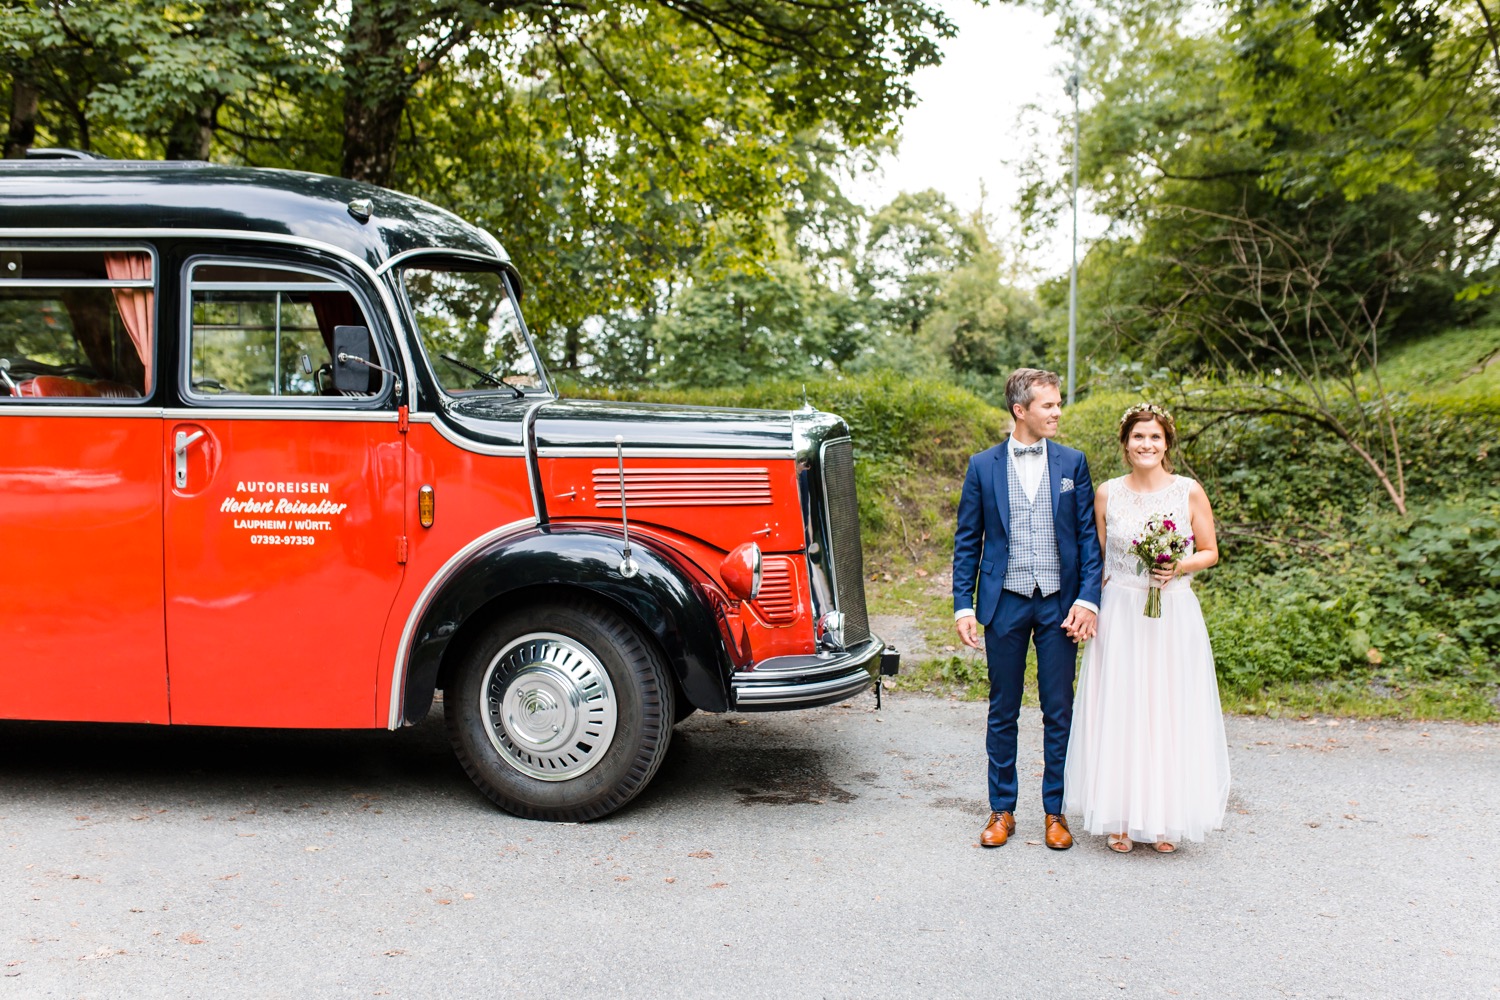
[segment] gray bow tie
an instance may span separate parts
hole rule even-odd
[[[1030,446],[1015,446],[1012,452],[1016,455],[1028,455],[1026,454],[1040,455],[1043,451],[1044,445],[1039,442]]]

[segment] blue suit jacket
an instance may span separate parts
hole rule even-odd
[[[973,608],[980,626],[989,626],[995,615],[1008,563],[1009,497],[1008,440],[970,458],[957,513],[952,574],[955,612]],[[1047,478],[1060,563],[1062,597],[1066,606],[1080,599],[1099,605],[1102,585],[1102,559],[1094,517],[1094,490],[1083,452],[1046,440]],[[1063,490],[1063,480],[1071,480],[1071,488]]]

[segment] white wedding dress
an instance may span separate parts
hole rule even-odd
[[[1229,789],[1229,767],[1225,732],[1208,633],[1189,575],[1178,577],[1161,590],[1161,618],[1143,616],[1149,577],[1136,572],[1139,561],[1128,549],[1150,515],[1165,514],[1187,531],[1191,480],[1177,475],[1168,487],[1148,495],[1130,491],[1122,478],[1109,481],[1107,497],[1104,584],[1096,637],[1086,644],[1075,703],[1065,768],[1065,813],[1081,818],[1090,834],[1124,833],[1137,842],[1203,840],[1206,831],[1221,827]]]

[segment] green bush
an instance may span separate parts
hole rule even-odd
[[[1367,634],[1382,660],[1417,678],[1470,678],[1488,683],[1496,680],[1496,663],[1500,656],[1500,492],[1492,489],[1470,500],[1457,500],[1424,510],[1420,518],[1404,520],[1388,516],[1374,520],[1364,540],[1362,558],[1351,559],[1350,584],[1361,589],[1364,597],[1353,618],[1362,634]]]
[[[1210,622],[1221,679],[1229,690],[1248,696],[1265,684],[1337,681],[1383,690],[1446,682],[1487,690],[1497,681],[1500,641],[1500,495],[1487,485],[1500,480],[1500,413],[1484,398],[1466,398],[1446,405],[1402,403],[1399,410],[1409,513],[1403,518],[1367,469],[1347,447],[1283,417],[1225,420],[1189,442],[1184,456],[1206,485],[1220,526],[1222,564],[1208,575]]]
[[[1220,685],[1250,696],[1269,683],[1325,680],[1342,677],[1357,669],[1364,660],[1364,650],[1358,649],[1352,633],[1350,609],[1342,595],[1330,595],[1312,571],[1300,569],[1257,581],[1255,600],[1238,589],[1210,589],[1203,597]]]

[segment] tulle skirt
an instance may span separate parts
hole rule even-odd
[[[1124,833],[1138,842],[1202,840],[1208,830],[1220,828],[1226,808],[1230,777],[1225,731],[1209,640],[1200,605],[1188,579],[1175,580],[1161,591],[1161,618],[1144,617],[1147,586],[1144,579],[1111,580],[1104,588],[1096,637],[1085,646],[1065,766],[1065,812],[1081,819],[1090,834]]]

